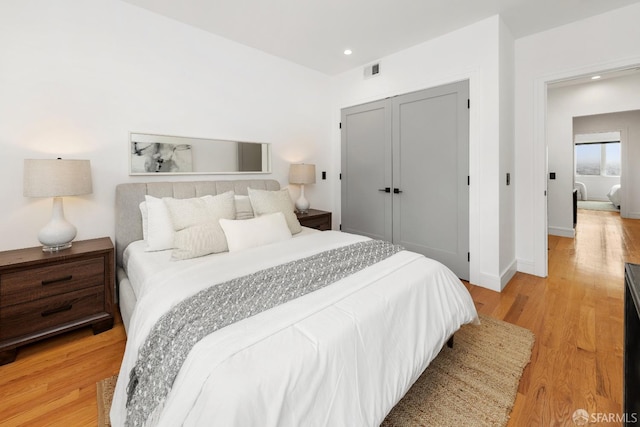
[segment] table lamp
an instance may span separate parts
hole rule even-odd
[[[76,227],[67,221],[64,216],[62,197],[88,194],[92,193],[92,185],[90,165],[90,160],[36,159],[24,159],[24,181],[23,193],[25,197],[53,197],[53,205],[51,221],[38,233],[38,239],[43,244],[42,251],[47,252],[55,252],[72,247],[72,241],[76,235]]]
[[[304,213],[308,212],[310,204],[304,195],[304,184],[314,184],[316,180],[315,164],[292,164],[290,167],[289,182],[293,184],[299,184],[301,189],[300,192],[300,197],[295,201],[295,206],[299,213]]]

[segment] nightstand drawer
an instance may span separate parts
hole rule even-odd
[[[326,230],[330,230],[331,226],[330,221],[328,216],[321,216],[319,217],[315,217],[306,219],[303,221],[301,221],[301,225],[303,225],[306,227],[312,228],[324,231]]]
[[[99,286],[41,299],[4,308],[0,312],[0,341],[25,335],[36,332],[46,332],[46,330],[72,321],[76,321],[104,311],[104,286]]]
[[[0,275],[0,307],[6,307],[12,305],[24,303],[38,299],[95,286],[102,286],[104,281],[104,257],[63,263]]]

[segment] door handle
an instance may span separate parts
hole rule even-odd
[[[391,191],[390,187],[386,187],[383,189],[378,189],[378,191],[388,193],[392,192]]]
[[[398,189],[399,188],[394,188],[393,192],[395,193],[393,194],[398,194],[402,193],[402,190]]]

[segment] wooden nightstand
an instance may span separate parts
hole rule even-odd
[[[74,329],[91,325],[95,335],[113,327],[114,315],[113,294],[115,281],[114,262],[114,247],[109,237],[73,242],[72,248],[48,254],[37,247],[0,252],[0,365],[14,361],[20,346]]]
[[[296,212],[297,217],[301,225],[303,226],[320,230],[332,230],[332,216],[331,212],[313,209],[309,209],[307,213],[300,213]]]

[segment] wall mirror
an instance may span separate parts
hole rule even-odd
[[[270,144],[262,143],[199,138],[137,133],[132,132],[129,139],[130,149],[130,175],[148,175],[165,174],[169,175],[184,174],[224,174],[271,173]]]

